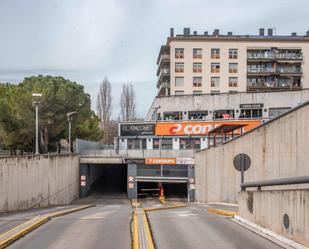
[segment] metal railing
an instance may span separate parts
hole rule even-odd
[[[245,190],[247,188],[256,187],[260,190],[262,186],[272,186],[287,185],[304,184],[308,184],[309,182],[309,176],[302,176],[298,177],[293,177],[283,178],[268,180],[251,182],[241,183],[241,189]]]

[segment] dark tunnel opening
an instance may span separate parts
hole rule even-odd
[[[157,197],[159,196],[159,192],[158,183],[156,182],[139,182],[138,185],[138,198],[153,197]]]
[[[165,183],[163,184],[164,188],[164,194],[167,199],[187,199],[188,190],[187,189],[187,183]]]
[[[119,164],[107,165],[101,164],[103,165],[91,165],[90,170],[91,185],[90,194],[91,196],[95,196],[111,198],[121,198],[126,197],[127,191],[126,187],[127,185],[127,165]]]

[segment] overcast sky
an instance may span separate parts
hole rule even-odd
[[[0,0],[0,82],[19,82],[26,76],[41,74],[60,75],[84,85],[87,92],[91,94],[94,108],[99,83],[107,76],[112,83],[113,90],[114,116],[117,117],[119,113],[119,99],[122,82],[132,83],[136,91],[139,116],[144,117],[156,93],[156,59],[161,45],[165,43],[170,27],[175,27],[175,33],[181,33],[184,27],[188,27],[199,32],[210,31],[218,27],[221,32],[233,31],[238,34],[257,34],[260,27],[276,27],[276,34],[289,34],[294,31],[303,34],[309,29],[309,0],[261,0],[257,1],[241,0],[135,0]]]

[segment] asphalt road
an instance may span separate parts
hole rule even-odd
[[[188,208],[174,209],[160,211],[150,212],[148,216],[154,239],[156,245],[156,249],[216,249],[280,249],[280,247],[273,243],[248,230],[220,215],[209,213],[203,210],[193,207],[186,207]]]
[[[131,207],[128,202],[125,204],[119,204],[101,205],[80,211],[57,218],[53,219],[47,223],[33,231],[7,248],[14,249],[76,249],[92,248],[93,249],[131,249],[130,221],[131,219]]]
[[[60,206],[58,207],[40,208],[27,210],[8,213],[2,213],[0,216],[0,234],[1,234],[25,222],[39,215],[43,215],[52,212],[58,211],[72,207],[73,206]]]

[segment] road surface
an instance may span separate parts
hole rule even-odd
[[[278,249],[282,248],[267,240],[220,215],[209,213],[193,206],[185,208],[175,209],[160,211],[149,212],[148,216],[153,235],[155,246],[156,244],[156,249],[206,249]]]
[[[101,205],[53,219],[14,243],[7,248],[14,249],[76,249],[131,249],[131,236],[130,231],[131,207],[128,203],[126,204]]]

